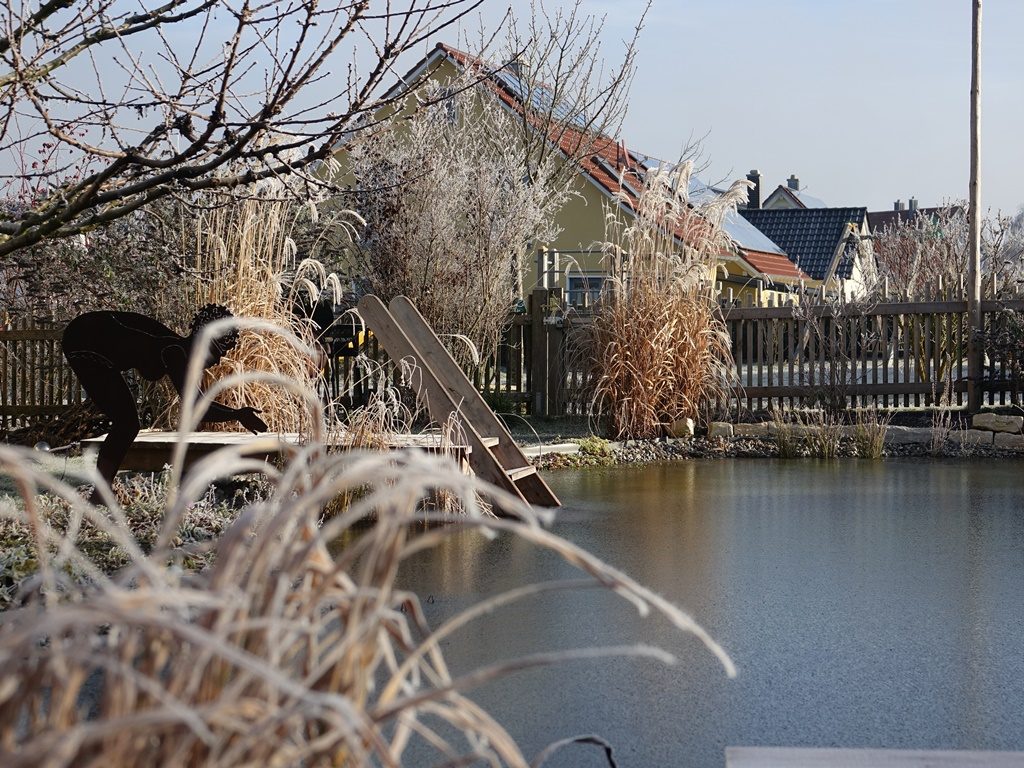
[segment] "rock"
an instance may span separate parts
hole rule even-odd
[[[995,447],[1007,450],[1024,451],[1024,434],[1011,434],[1003,432],[998,432],[994,434],[994,443]]]
[[[669,431],[674,438],[693,437],[695,433],[695,424],[693,419],[687,417],[676,421],[669,426]]]
[[[988,431],[973,429],[966,430],[953,430],[949,432],[948,439],[954,443],[961,445],[993,445],[993,433]]]
[[[763,438],[769,436],[768,423],[746,423],[733,425],[733,433],[734,437]]]
[[[976,430],[987,430],[992,432],[1007,433],[1021,433],[1024,422],[1024,416],[1010,415],[1003,415],[992,413],[980,413],[973,416],[972,425]]]
[[[919,444],[931,444],[933,437],[933,430],[930,428],[918,428],[889,425],[886,431],[885,440],[886,444],[900,445]]]
[[[708,437],[711,439],[721,438],[728,439],[732,439],[734,432],[733,425],[726,422],[710,422],[708,429]]]

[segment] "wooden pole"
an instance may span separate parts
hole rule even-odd
[[[968,320],[969,332],[967,353],[968,357],[968,409],[970,413],[977,413],[981,406],[983,364],[981,294],[980,245],[981,220],[980,187],[980,60],[982,9],[982,0],[972,0],[972,59],[970,129],[969,248],[968,273]]]

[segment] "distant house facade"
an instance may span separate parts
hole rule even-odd
[[[645,172],[657,161],[627,147],[623,142],[607,137],[597,137],[588,155],[578,160],[579,171],[574,180],[574,193],[558,213],[556,221],[560,234],[551,242],[537,244],[536,258],[522,276],[523,294],[527,295],[536,287],[560,287],[571,305],[586,306],[598,298],[608,273],[602,243],[604,239],[607,206],[616,206],[631,216]],[[737,214],[731,214],[724,225],[732,246],[720,255],[718,280],[725,296],[734,298],[770,295],[771,291],[788,292],[790,288],[810,279],[786,254],[783,249]],[[391,96],[412,84],[420,86],[427,80],[443,86],[457,78],[466,67],[483,65],[472,57],[447,45],[439,44],[387,94]],[[508,66],[483,79],[483,83],[508,110],[522,114],[526,88],[513,66]],[[699,194],[714,194],[714,190],[700,184]],[[552,139],[555,146],[566,138],[560,136]]]

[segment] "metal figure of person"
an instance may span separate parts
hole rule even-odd
[[[226,307],[209,303],[199,311],[192,322],[190,335],[182,337],[155,319],[138,313],[122,311],[99,311],[83,313],[68,323],[62,338],[63,352],[85,391],[112,424],[98,454],[97,469],[109,487],[139,431],[140,424],[135,398],[122,373],[135,368],[144,379],[155,382],[167,375],[180,396],[184,395],[188,364],[203,326],[218,319],[233,316]],[[200,420],[206,422],[236,421],[256,434],[267,430],[267,424],[257,415],[260,411],[250,407],[234,408],[213,402]],[[237,343],[238,331],[233,329],[228,333],[214,339],[206,353],[204,368],[218,363]],[[93,490],[92,501],[99,501],[98,491]]]

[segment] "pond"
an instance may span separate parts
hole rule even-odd
[[[650,660],[608,659],[526,671],[474,691],[472,697],[505,724],[529,757],[560,737],[595,732],[612,742],[621,768],[665,766],[723,766],[726,745],[1024,750],[1024,461],[911,461],[715,460],[648,467],[571,470],[546,475],[563,502],[553,531],[592,551],[686,609],[726,648],[739,670],[731,681],[708,651],[656,618],[641,619],[626,603],[592,591],[537,597],[478,621],[451,638],[443,649],[455,673],[539,650],[644,642],[669,648],[682,662],[671,668]],[[420,592],[433,625],[487,595],[525,583],[574,575],[559,559],[514,539],[462,535],[411,563],[403,581]],[[576,746],[547,762],[548,768],[608,765],[596,750]]]

